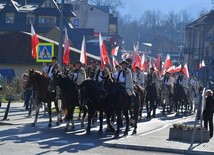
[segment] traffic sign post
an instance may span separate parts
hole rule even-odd
[[[37,47],[37,55],[36,62],[50,62],[53,60],[51,60],[54,55],[54,43],[40,43]]]

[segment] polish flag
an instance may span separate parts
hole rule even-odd
[[[170,67],[172,66],[172,62],[169,54],[168,53],[165,61],[165,65],[164,69],[166,70]]]
[[[105,64],[109,64],[110,66],[110,62],[107,50],[105,45],[102,39],[102,37],[100,33],[99,34],[99,41],[100,49],[101,63],[101,68],[104,69],[105,68]]]
[[[81,49],[80,62],[86,65],[87,65],[87,58],[86,53],[86,49],[85,36],[83,36],[82,44]]]
[[[70,50],[69,46],[70,48],[70,43],[68,37],[67,28],[65,28],[65,34],[64,47],[63,60],[63,64],[64,62],[67,66],[69,63],[69,56]]]
[[[174,65],[170,67],[169,67],[167,71],[165,72],[174,73],[175,73],[175,66]]]
[[[125,53],[121,55],[122,60],[124,60],[124,61],[128,58],[129,54],[130,53]]]
[[[143,54],[141,60],[141,70],[146,71],[146,63],[145,54]]]
[[[117,56],[119,48],[119,46],[118,46],[114,48],[113,48],[111,52],[113,56]]]
[[[36,48],[39,43],[39,41],[34,29],[33,25],[31,23],[31,42],[32,52],[32,56],[35,60],[37,56]]]
[[[119,64],[115,57],[113,56],[112,55],[113,65],[114,69],[118,64],[119,66]]]
[[[181,64],[175,68],[174,71],[175,72],[180,72],[181,70],[181,66],[182,68]]]
[[[187,78],[189,78],[189,73],[187,63],[186,63],[183,68],[182,71]]]
[[[139,54],[140,53],[137,53],[134,60],[132,67],[133,71],[136,71],[136,67],[140,67],[141,65],[141,58]]]
[[[204,61],[203,59],[201,63],[200,61],[199,68],[200,69],[206,66]]]

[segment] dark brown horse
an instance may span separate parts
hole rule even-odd
[[[36,113],[34,123],[33,121],[32,126],[35,126],[37,122],[39,113],[39,109],[40,109],[42,102],[47,103],[47,107],[49,116],[49,120],[48,127],[51,127],[52,125],[52,121],[51,114],[52,116],[51,107],[51,102],[54,101],[55,106],[57,114],[58,114],[58,119],[56,125],[59,125],[60,121],[58,104],[56,96],[56,92],[52,92],[48,91],[48,87],[49,85],[50,79],[46,77],[40,72],[33,69],[32,70],[28,69],[29,73],[28,76],[27,87],[31,87],[31,86],[35,87],[36,108]]]

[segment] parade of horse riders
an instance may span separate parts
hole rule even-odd
[[[157,39],[162,32],[158,29],[151,33],[155,36],[151,42],[141,42],[142,34],[138,33],[136,28],[137,39],[130,40],[128,34],[124,40],[118,33],[118,27],[126,22],[117,18],[117,12],[106,13],[107,3],[97,3],[86,0],[66,1],[45,0],[41,2],[7,0],[0,3],[0,14],[5,12],[7,25],[15,23],[16,14],[19,14],[19,18],[22,22],[22,14],[26,14],[25,26],[19,27],[14,31],[0,32],[0,52],[2,56],[0,64],[0,124],[2,136],[0,136],[0,147],[18,148],[17,143],[26,143],[27,148],[38,142],[39,146],[32,149],[45,151],[37,154],[68,153],[78,153],[88,151],[92,154],[101,154],[105,151],[109,154],[124,154],[126,149],[135,153],[142,151],[146,154],[153,151],[157,154],[166,152],[174,154],[213,153],[213,124],[214,102],[213,94],[214,88],[212,73],[210,70],[212,61],[205,60],[210,48],[206,47],[207,43],[201,43],[201,38],[207,39],[205,23],[202,23],[203,29],[199,26],[201,21],[207,21],[212,11],[186,26],[186,36],[191,45],[195,43],[197,39],[190,40],[194,32],[200,30],[195,36],[201,36],[198,40],[200,48],[204,50],[204,56],[199,50],[199,54],[190,54],[196,50],[190,47],[188,53],[182,41],[182,46],[175,46],[176,30],[172,30],[171,38],[169,42],[162,35],[162,42]],[[108,22],[107,32],[103,32],[103,26],[106,18]],[[133,44],[133,49],[125,49],[126,44]],[[93,21],[94,29],[90,27],[89,19]],[[84,21],[78,20],[82,16],[89,18]],[[95,12],[101,16],[93,17],[91,12]],[[117,153],[111,153],[110,148],[115,151],[122,151]],[[82,28],[85,23],[90,28]],[[145,38],[149,37],[150,33],[145,33]],[[168,50],[164,52],[164,46],[168,46]],[[68,145],[63,151],[59,148]],[[23,150],[19,152],[25,154],[28,152]],[[37,153],[30,150],[31,155]],[[15,9],[17,13],[10,12]],[[87,10],[80,13],[83,8]],[[9,136],[12,132],[17,133]],[[96,148],[95,153],[91,150]],[[6,154],[11,151],[5,150]],[[35,137],[29,135],[34,133]],[[56,139],[57,144],[53,143]],[[49,150],[54,152],[45,152]]]

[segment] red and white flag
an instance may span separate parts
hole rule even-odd
[[[107,50],[102,38],[101,34],[99,32],[99,41],[100,49],[101,63],[101,68],[104,69],[105,68],[105,64],[109,64],[110,66],[110,62]]]
[[[35,60],[37,56],[36,48],[39,43],[39,40],[35,32],[33,25],[31,23],[31,42],[32,52],[32,56]]]
[[[132,67],[133,71],[136,71],[136,67],[140,67],[141,65],[141,58],[139,54],[140,53],[137,53],[134,60]]]
[[[114,69],[118,64],[119,66],[119,64],[115,57],[113,56],[112,55],[113,65]]]
[[[204,61],[203,59],[201,63],[200,61],[199,68],[200,69],[206,66]]]
[[[113,48],[111,52],[112,54],[112,56],[117,56],[119,48],[119,46],[118,46],[114,48]]]
[[[145,54],[143,54],[141,58],[141,70],[146,71],[146,66],[147,68],[146,64],[147,62],[146,61]]]
[[[172,61],[169,54],[168,53],[165,61],[165,65],[164,69],[167,70],[168,68],[172,66]]]
[[[65,28],[65,34],[64,47],[63,60],[63,64],[64,62],[67,66],[69,64],[69,60],[70,46],[70,42],[68,38],[67,28]]]
[[[82,44],[81,48],[80,61],[82,63],[86,65],[87,65],[87,61],[86,48],[85,36],[83,36]]]
[[[124,60],[124,61],[129,57],[129,53],[125,53],[121,55],[122,60]]]
[[[187,63],[186,63],[183,68],[182,71],[187,78],[189,78],[189,73]]]
[[[181,64],[175,68],[174,71],[175,72],[180,72],[181,70],[181,66],[182,68]]]

